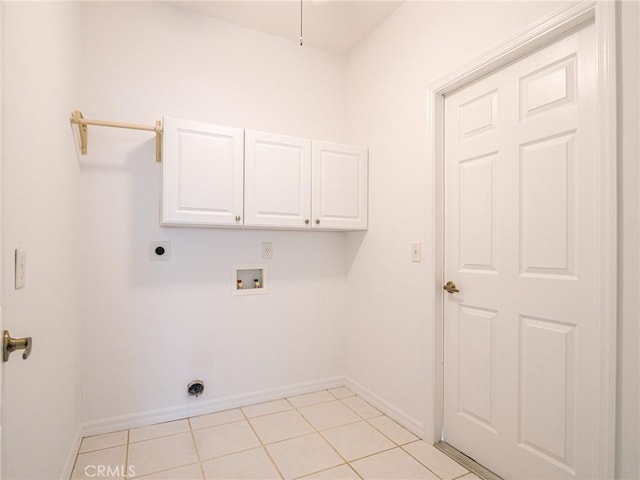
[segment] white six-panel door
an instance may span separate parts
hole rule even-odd
[[[311,204],[311,140],[307,139],[246,130],[245,139],[245,226],[270,226],[304,228],[310,226]]]
[[[599,290],[598,199],[598,158],[595,146],[595,30],[592,24],[445,98],[445,281],[454,281],[461,292],[445,296],[445,379],[444,438],[451,445],[505,478],[558,479],[596,477],[597,441],[598,308]]]
[[[165,117],[163,121],[162,204],[161,224],[166,225],[241,225],[243,213],[243,167],[244,129]]]

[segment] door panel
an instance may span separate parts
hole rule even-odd
[[[495,426],[494,398],[495,394],[495,359],[493,349],[495,342],[495,321],[497,312],[468,306],[460,306],[458,315],[459,321],[459,370],[458,411],[465,417],[493,433],[496,431]]]
[[[598,211],[598,160],[594,146],[595,117],[594,26],[590,25],[446,97],[445,111],[445,281],[455,281],[461,292],[445,297],[445,441],[505,478],[563,479],[596,477],[597,439],[596,423],[598,322]]]
[[[496,208],[497,152],[491,153],[464,161],[459,164],[460,188],[460,233],[459,240],[461,269],[490,272],[496,272],[495,260],[497,256],[497,249],[496,226],[494,220],[496,216]]]
[[[572,422],[575,415],[574,382],[575,372],[574,357],[575,325],[565,324],[552,320],[520,316],[520,355],[519,366],[520,388],[519,397],[518,440],[523,447],[551,461],[556,460],[569,466],[573,461],[569,456],[573,450],[574,439]]]
[[[575,180],[575,131],[535,141],[521,147],[520,152],[520,174],[521,266],[521,274],[546,274],[573,275],[575,248],[574,244],[575,204],[574,184]]]

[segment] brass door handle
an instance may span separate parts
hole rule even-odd
[[[31,353],[32,347],[32,337],[16,338],[12,338],[10,335],[8,330],[5,330],[3,336],[3,362],[8,362],[10,354],[16,350],[24,350],[22,358],[26,360]]]
[[[452,294],[460,292],[461,291],[457,288],[455,283],[451,281],[448,281],[443,287],[443,289]]]

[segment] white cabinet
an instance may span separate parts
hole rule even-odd
[[[162,204],[161,223],[168,226],[226,226],[300,229],[367,230],[368,166],[367,149],[300,138],[183,120],[165,117],[163,131]]]
[[[311,200],[311,140],[248,130],[245,133],[245,226],[304,228],[310,226]]]
[[[368,219],[368,151],[363,148],[317,141],[313,141],[312,162],[312,224],[314,228],[323,228],[341,230],[366,230]]]
[[[310,140],[247,130],[245,134],[245,226],[260,226],[344,230],[363,230],[367,229],[368,165],[367,149],[357,147]]]
[[[216,125],[165,117],[163,123],[162,201],[161,224],[181,226],[222,226],[241,225],[243,212],[243,147],[244,133],[243,129]]]

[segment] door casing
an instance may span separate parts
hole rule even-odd
[[[434,278],[435,282],[434,329],[432,336],[434,395],[433,407],[424,425],[434,425],[432,442],[443,440],[444,424],[444,293],[443,286],[444,254],[444,100],[445,96],[550,43],[588,21],[594,20],[596,30],[598,138],[598,147],[601,160],[601,181],[599,195],[602,208],[599,214],[600,265],[602,274],[600,281],[600,347],[597,352],[599,369],[596,373],[600,393],[597,423],[600,445],[598,463],[599,479],[615,478],[615,439],[617,284],[617,180],[616,117],[615,2],[600,0],[576,3],[563,8],[533,24],[520,34],[430,85],[427,91],[428,164],[432,170],[434,202],[432,243],[435,262]]]

